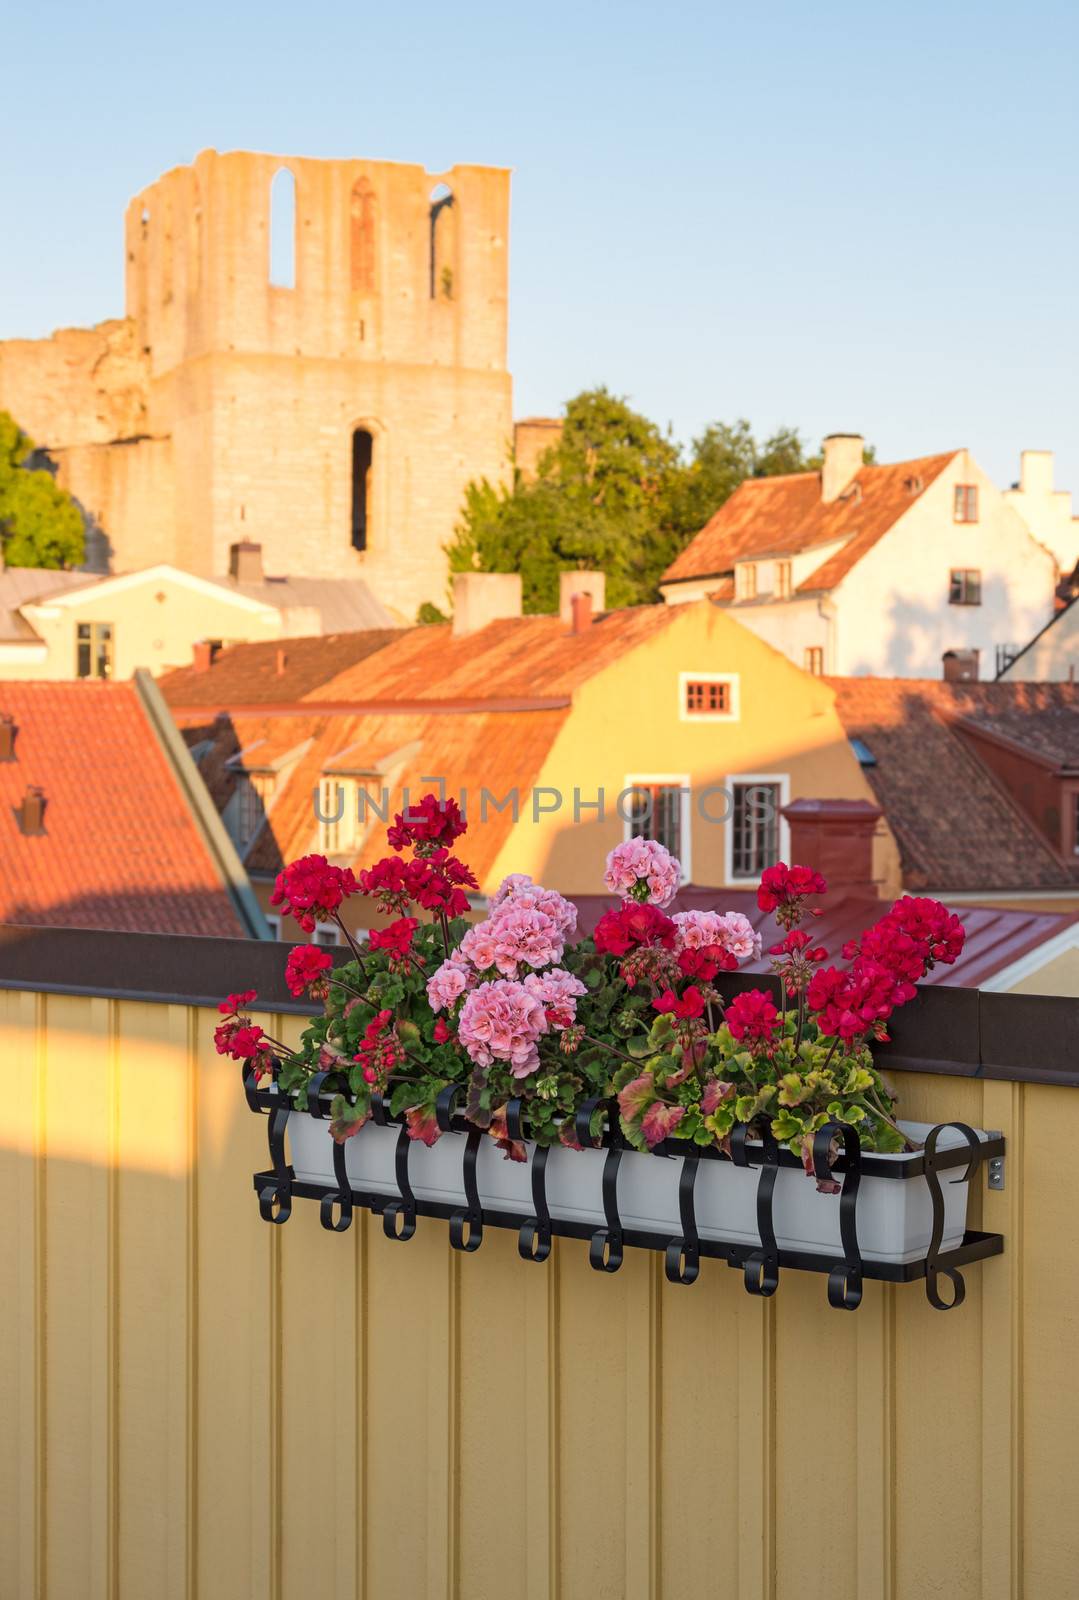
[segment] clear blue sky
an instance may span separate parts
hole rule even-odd
[[[312,5],[194,0],[183,6],[44,2],[5,31],[0,336],[38,335],[122,312],[122,211],[132,192],[204,147],[420,161],[433,171],[462,160],[513,167],[511,356],[517,414],[550,413],[582,386],[604,382],[686,439],[711,419],[747,416],[760,431],[788,422],[814,441],[827,430],[863,430],[886,460],[967,444],[1000,483],[1015,477],[1022,446],[1057,450],[1059,484],[1079,491],[1079,94],[1079,16],[1073,4],[756,4],[617,3]]]

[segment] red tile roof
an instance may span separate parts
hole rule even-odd
[[[219,812],[225,807],[237,779],[233,756],[248,751],[247,765],[263,767],[306,745],[295,764],[282,771],[263,825],[244,856],[246,868],[256,874],[276,874],[287,861],[319,848],[313,794],[324,770],[385,771],[367,786],[377,803],[384,784],[394,809],[400,809],[402,785],[415,797],[433,786],[423,776],[441,775],[456,794],[470,795],[469,831],[455,848],[483,884],[512,828],[512,813],[489,808],[486,819],[476,813],[481,788],[501,797],[514,786],[524,795],[536,780],[542,763],[569,711],[564,709],[517,712],[413,712],[372,714],[322,711],[315,706],[265,715],[241,712],[218,718],[210,728],[187,716],[185,735],[192,744],[209,737],[214,744],[200,759],[200,770]],[[385,826],[372,814],[369,832],[347,859],[354,867],[366,866],[386,853]]]
[[[0,765],[0,921],[14,924],[239,937],[245,933],[168,760],[147,720],[134,683],[0,682],[0,712],[13,716],[16,725],[15,760]],[[45,834],[27,837],[20,832],[16,814],[28,786],[40,786],[46,795]]]
[[[839,499],[826,503],[821,500],[821,475],[816,472],[747,480],[737,489],[662,575],[665,583],[729,574],[737,561],[773,555],[792,555],[843,540],[843,545],[797,587],[806,592],[834,587],[851,567],[885,534],[957,454],[948,453],[887,465],[861,467],[852,485]]]
[[[848,736],[863,741],[875,762],[864,771],[899,845],[904,883],[908,888],[971,891],[1079,888],[1079,868],[1063,859],[987,768],[961,730],[966,719],[998,726],[1002,720],[1042,756],[1054,741],[1065,741],[1062,754],[1075,751],[1079,684],[976,683],[870,678],[831,678],[838,712]]]
[[[159,689],[169,706],[226,709],[240,704],[253,705],[295,701],[401,637],[408,630],[382,629],[244,643],[223,650],[209,669],[180,668],[157,679]]]
[[[382,650],[326,682],[303,698],[309,701],[342,702],[451,702],[570,696],[575,688],[676,619],[677,608],[654,604],[600,613],[586,630],[576,635],[556,615],[528,616],[493,622],[471,634],[454,636],[450,625],[420,627],[404,631]]]
[[[1079,920],[1075,913],[1052,914],[1001,907],[958,906],[954,908],[965,926],[966,941],[961,959],[952,967],[937,965],[923,981],[927,984],[976,988]],[[711,889],[690,885],[682,890],[669,910],[714,909],[742,912],[762,935],[763,956],[739,970],[748,973],[766,973],[772,970],[767,948],[781,936],[772,914],[759,911],[754,891]],[[891,902],[867,896],[853,895],[825,903],[824,915],[813,923],[813,937],[842,966],[841,948],[879,918]],[[606,896],[575,896],[581,933],[591,932],[600,916],[616,902]]]

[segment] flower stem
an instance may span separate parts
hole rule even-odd
[[[642,1062],[604,1041],[585,1034],[583,1037],[582,1042],[596,1045],[619,1057],[623,1060],[635,1066],[644,1066]]]
[[[339,911],[333,913],[333,919],[344,935],[356,962],[365,981],[369,981],[359,946],[345,925]]]

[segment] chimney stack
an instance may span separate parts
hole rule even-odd
[[[276,676],[284,676],[287,663],[287,653],[284,649],[279,647],[276,652]]]
[[[883,810],[867,800],[836,799],[830,800],[796,799],[781,809],[790,827],[790,860],[821,872],[832,889],[871,895],[876,893],[872,867],[873,837]]]
[[[210,670],[213,658],[213,647],[209,641],[197,641],[192,645],[194,671],[203,672]]]
[[[22,834],[26,836],[44,835],[45,794],[42,788],[29,785],[17,811],[19,827]]]
[[[16,760],[15,745],[16,729],[13,716],[4,712],[0,717],[0,762],[12,762]]]
[[[452,582],[453,602],[452,634],[456,637],[471,634],[493,622],[522,616],[522,578],[517,573],[483,573],[470,571],[454,574]]]
[[[572,631],[576,636],[587,632],[592,622],[592,598],[588,592],[576,593],[572,597]]]
[[[863,464],[864,437],[856,434],[834,434],[826,437],[823,442],[823,464],[821,478],[821,499],[827,504],[840,498],[853,481]]]
[[[559,572],[559,616],[564,625],[571,626],[573,619],[573,601],[579,595],[589,595],[593,612],[602,612],[605,608],[605,573],[597,570],[575,570]]]
[[[247,541],[230,544],[230,555],[229,574],[237,583],[261,584],[263,580],[262,551],[260,543]]]

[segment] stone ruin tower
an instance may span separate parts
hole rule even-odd
[[[207,151],[140,192],[126,213],[126,317],[88,330],[63,330],[49,339],[0,343],[0,402],[51,456],[91,519],[97,567],[122,572],[165,560],[204,577],[226,575],[234,544],[258,544],[265,573],[365,579],[379,598],[411,622],[421,600],[444,600],[444,553],[471,477],[503,478],[512,444],[511,382],[506,365],[509,172],[467,165],[433,176],[418,166],[356,160],[314,160]]]

